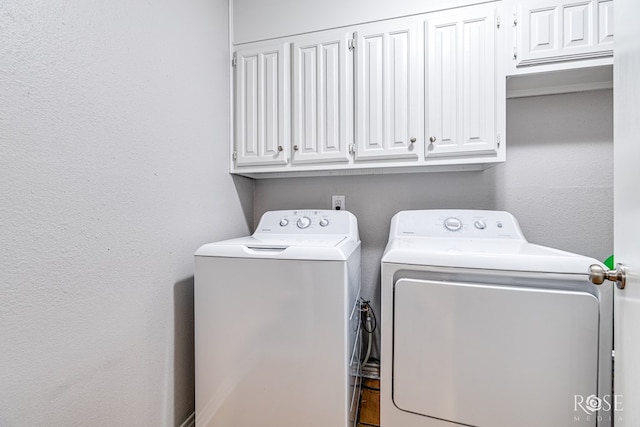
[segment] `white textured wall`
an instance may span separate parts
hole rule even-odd
[[[81,0],[4,1],[0,5],[0,426],[178,426],[193,409],[193,253],[202,243],[247,233],[251,222],[253,182],[228,176],[228,8],[226,0],[186,0],[89,2]]]
[[[600,91],[507,100],[507,161],[483,172],[463,172],[260,180],[256,181],[254,205],[255,221],[267,210],[305,208],[330,208],[331,194],[346,194],[346,208],[358,217],[362,244],[363,295],[374,301],[374,308],[379,314],[380,276],[380,261],[387,239],[391,216],[400,210],[446,208],[495,209],[510,211],[519,219],[522,229],[529,241],[591,256],[603,260],[611,254],[613,229],[612,194],[613,135],[612,124],[612,91]]]

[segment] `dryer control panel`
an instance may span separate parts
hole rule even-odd
[[[499,211],[476,210],[417,210],[413,211],[402,211],[393,216],[389,238],[408,237],[437,237],[473,239],[477,238],[508,239],[525,240],[517,221],[509,212]]]
[[[298,235],[306,235],[310,234],[319,235],[336,235],[355,236],[356,240],[358,235],[356,218],[352,214],[346,211],[326,210],[282,210],[280,211],[271,211],[267,212],[262,216],[255,233],[254,236],[275,234]]]

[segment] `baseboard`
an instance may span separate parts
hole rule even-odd
[[[195,412],[193,413],[191,413],[187,418],[180,426],[181,427],[194,427],[195,425]]]

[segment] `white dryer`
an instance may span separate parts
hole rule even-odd
[[[196,427],[306,426],[336,427],[353,425],[357,414],[359,362],[358,346],[360,271],[360,244],[356,218],[347,211],[298,210],[268,212],[263,215],[255,232],[252,236],[203,245],[195,254],[195,359],[196,381]]]
[[[610,407],[612,388],[612,285],[594,286],[588,279],[588,267],[597,260],[526,242],[515,218],[507,212],[463,210],[402,211],[392,218],[388,244],[382,260],[381,427],[447,427],[462,426],[503,427],[610,426]]]

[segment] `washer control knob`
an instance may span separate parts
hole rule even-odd
[[[486,227],[486,222],[483,220],[476,220],[474,223],[474,225],[477,229],[482,230],[484,230]]]
[[[447,218],[444,222],[444,226],[447,230],[452,231],[459,231],[462,227],[462,222],[458,219],[454,217],[449,217],[451,218]]]
[[[303,229],[308,228],[311,224],[311,219],[307,217],[300,217],[297,222],[297,224],[298,228]]]
[[[329,225],[329,220],[325,218],[324,218],[319,221],[319,225],[322,227],[327,227],[325,226]]]
[[[282,218],[279,223],[281,227],[287,226],[289,222],[286,218]]]

